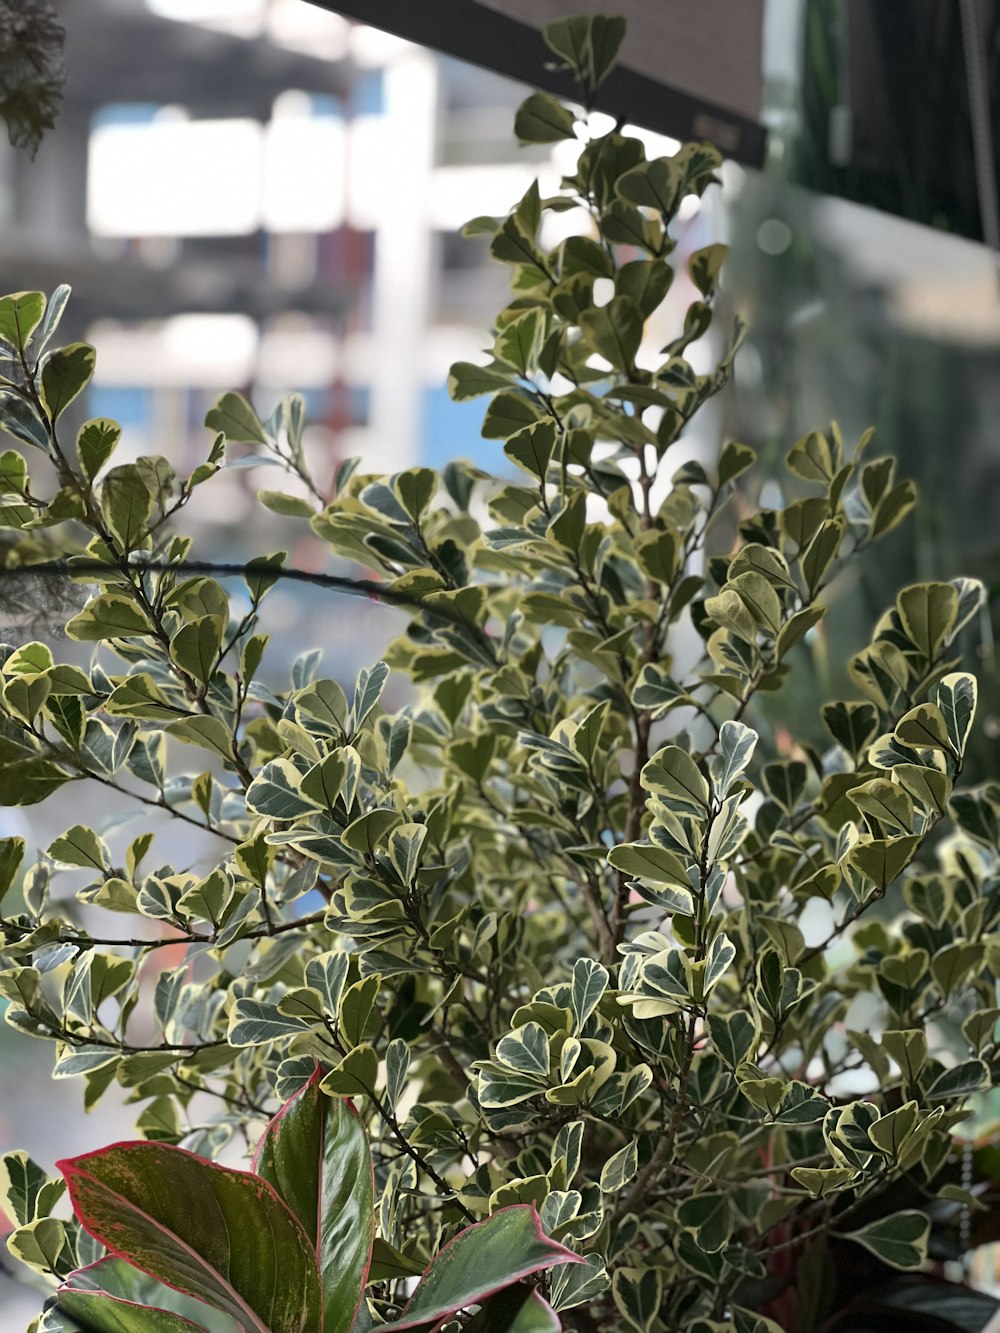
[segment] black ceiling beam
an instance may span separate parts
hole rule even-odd
[[[313,4],[389,32],[393,34],[572,100],[577,88],[568,74],[546,69],[540,30],[469,0],[309,0]],[[615,117],[681,140],[707,139],[716,144],[725,155],[751,168],[763,165],[766,134],[763,125],[727,109],[703,101],[621,65],[602,86],[595,99],[595,107]]]

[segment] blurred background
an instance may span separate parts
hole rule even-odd
[[[445,384],[451,362],[480,357],[494,313],[505,301],[507,269],[490,262],[485,241],[462,239],[458,229],[473,215],[504,213],[538,174],[550,188],[575,160],[571,147],[517,149],[511,122],[527,86],[300,0],[57,0],[70,70],[61,117],[35,157],[0,144],[0,291],[74,286],[62,337],[95,343],[98,369],[83,412],[123,423],[122,459],[158,451],[189,471],[207,454],[206,410],[224,389],[241,389],[265,418],[284,391],[303,390],[310,420],[306,444],[322,487],[339,460],[360,453],[366,471],[442,465],[457,456],[502,473],[503,451],[479,436],[483,403],[451,404]],[[1000,523],[1000,281],[974,187],[966,120],[942,73],[962,59],[961,33],[918,29],[941,73],[940,88],[926,87],[922,111],[936,137],[922,161],[887,107],[872,108],[868,157],[837,159],[848,75],[864,90],[865,50],[848,0],[772,0],[764,10],[761,91],[769,147],[758,166],[727,164],[723,189],[688,203],[679,224],[678,272],[687,253],[720,238],[732,244],[721,300],[751,323],[731,388],[700,415],[690,448],[710,457],[724,438],[741,438],[761,451],[765,504],[788,447],[805,431],[838,418],[849,441],[874,424],[878,453],[895,453],[924,496],[917,515],[880,547],[878,561],[853,576],[813,646],[814,682],[781,707],[788,726],[818,740],[817,704],[846,685],[846,661],[900,583],[968,574],[985,579],[992,596],[978,629],[986,715],[975,759],[978,777],[996,771],[999,700],[993,658]],[[0,1029],[0,1148],[24,1147],[45,1165],[113,1136],[84,1116],[77,1084],[50,1082],[51,1048]],[[290,545],[293,562],[315,568],[324,558],[299,526],[256,505],[255,489],[289,484],[253,465],[224,471],[190,506],[188,524],[201,551],[233,559]],[[291,647],[322,646],[325,672],[343,678],[377,657],[397,624],[387,609],[280,586],[269,597],[266,627]],[[55,810],[0,813],[0,834],[23,833],[38,847],[63,830]],[[0,1324],[19,1328],[39,1307],[0,1274]],[[664,318],[680,322],[692,289],[678,280]],[[675,139],[639,129],[651,154],[675,151]],[[577,225],[571,213],[551,219],[550,245]],[[526,73],[546,59],[540,40],[519,55]],[[699,370],[716,355],[709,337],[690,351]],[[73,814],[102,825],[98,802]],[[932,13],[924,2],[884,10]],[[913,91],[888,55],[886,70]]]

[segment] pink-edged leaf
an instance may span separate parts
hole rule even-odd
[[[223,1168],[176,1147],[148,1142],[118,1143],[100,1151],[56,1163],[66,1179],[76,1215],[86,1230],[117,1256],[168,1285],[233,1317],[246,1333],[315,1333],[320,1327],[320,1281],[314,1251],[301,1224],[270,1184],[251,1174]]]
[[[358,1113],[349,1101],[327,1096],[319,1088],[324,1071],[318,1067],[312,1077],[268,1125],[259,1143],[253,1169],[274,1187],[301,1222],[315,1249],[321,1278],[323,1305],[322,1333],[350,1333],[363,1295],[370,1265],[374,1234],[374,1173],[368,1139]]]
[[[107,1257],[70,1274],[56,1292],[58,1310],[78,1320],[89,1333],[206,1333],[204,1326],[184,1316],[180,1308],[187,1300],[116,1257]]]
[[[562,1325],[556,1313],[535,1288],[519,1283],[489,1300],[483,1308],[464,1328],[463,1333],[561,1333]]]
[[[462,1231],[440,1251],[429,1266],[401,1318],[384,1327],[391,1330],[411,1329],[435,1324],[461,1310],[479,1304],[533,1273],[561,1264],[585,1262],[580,1257],[545,1235],[535,1206],[524,1204],[500,1209],[489,1218]]]

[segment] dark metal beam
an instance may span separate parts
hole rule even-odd
[[[572,98],[575,87],[568,75],[544,69],[545,56],[537,29],[468,0],[308,0],[314,4],[550,92]],[[709,139],[729,157],[754,168],[763,164],[766,131],[759,123],[665,85],[622,65],[614,71],[599,91],[595,101],[596,108],[640,126],[681,139]]]

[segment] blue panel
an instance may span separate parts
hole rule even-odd
[[[96,129],[110,125],[147,124],[152,122],[162,108],[157,104],[131,103],[112,103],[95,110],[91,118],[91,128]]]
[[[481,438],[481,427],[488,399],[484,397],[461,403],[452,402],[444,385],[424,388],[419,461],[426,466],[441,470],[448,462],[458,459],[466,460],[488,472],[509,477],[513,470],[498,441]]]
[[[106,417],[118,422],[124,428],[149,428],[152,424],[152,398],[149,390],[137,387],[96,386],[89,389],[87,395],[87,410],[91,417]]]
[[[309,94],[310,114],[315,118],[332,118],[339,119],[343,118],[344,112],[343,103],[339,97],[327,94]]]
[[[384,82],[383,71],[378,68],[357,73],[352,83],[350,95],[350,107],[352,115],[382,115],[385,111]]]

